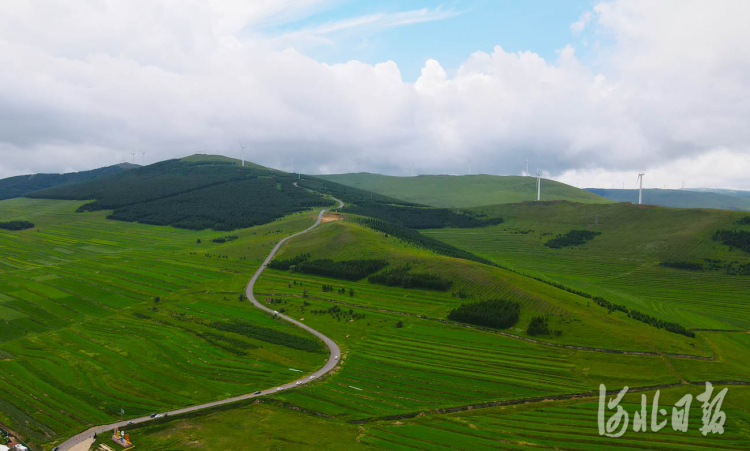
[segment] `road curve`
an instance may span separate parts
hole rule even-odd
[[[286,237],[278,242],[251,278],[246,288],[246,294],[248,298],[255,306],[303,329],[319,338],[326,344],[330,351],[329,356],[324,366],[312,374],[286,384],[252,393],[207,403],[169,411],[161,414],[171,416],[195,411],[271,394],[275,392],[311,382],[312,380],[329,372],[337,365],[340,354],[340,350],[336,343],[328,337],[304,324],[283,314],[276,313],[256,300],[253,294],[253,288],[255,283],[282,245],[290,239],[307,232],[318,226],[322,221],[323,215],[329,210],[325,209],[320,211],[315,223],[306,229]],[[116,427],[120,428],[125,427],[129,424],[135,424],[147,422],[154,419],[149,416],[126,420],[110,424],[93,427],[70,438],[56,448],[60,451],[67,451],[77,444],[97,434],[112,430]],[[344,204],[341,200],[334,198],[338,203],[338,208],[342,208]]]

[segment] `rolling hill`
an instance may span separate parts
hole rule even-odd
[[[440,207],[459,207],[464,208],[536,200],[536,179],[532,177],[510,176],[476,175],[453,176],[449,175],[422,175],[414,177],[400,177],[366,173],[351,173],[347,174],[320,175],[315,177],[416,203]],[[592,193],[555,181],[544,179],[542,183],[542,200],[565,200],[586,203],[607,203],[611,201]]]
[[[750,197],[746,197],[740,194],[733,194],[701,191],[660,189],[643,189],[643,203],[647,204],[678,208],[707,208],[742,211],[750,211]],[[629,202],[638,203],[638,189],[608,189],[589,188],[585,190],[608,199],[620,202]]]
[[[45,173],[25,175],[11,177],[0,180],[0,200],[21,197],[32,192],[57,186],[81,182],[112,174],[119,173],[139,166],[128,163],[119,164],[87,171],[59,174]]]
[[[217,156],[195,155],[181,160],[168,160],[80,183],[55,187],[28,194],[28,197],[67,200],[95,200],[80,206],[79,211],[113,210],[110,219],[156,225],[168,225],[189,229],[231,230],[266,223],[291,213],[332,203],[319,194],[293,185],[294,177],[290,174],[253,164],[240,165],[238,160]]]

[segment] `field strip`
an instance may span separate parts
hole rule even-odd
[[[380,421],[391,421],[412,418],[425,415],[444,414],[466,411],[484,408],[506,406],[575,399],[592,398],[598,398],[599,394],[598,390],[590,390],[592,391],[570,394],[566,394],[547,396],[541,396],[500,401],[496,401],[446,408],[442,408],[426,411],[425,410],[401,414],[355,420],[348,420],[348,423],[355,424],[369,423]],[[627,392],[644,392],[679,387],[687,385],[704,385],[706,381],[696,382],[681,383],[665,384],[652,386],[634,387],[629,388]],[[710,381],[714,386],[725,385],[738,385],[745,386],[750,385],[750,381]],[[621,390],[607,390],[607,395],[617,395]]]
[[[660,353],[649,351],[633,351],[572,345],[567,345],[543,341],[521,336],[498,330],[456,322],[439,318],[434,318],[423,315],[356,304],[313,296],[307,298],[328,302],[369,310],[406,316],[467,328],[496,334],[536,344],[560,348],[614,354],[630,355],[653,356],[664,356],[677,358],[712,361],[716,357],[712,354],[711,356],[703,356],[688,354],[664,353]],[[294,297],[301,298],[301,295],[294,295],[279,293],[259,293],[260,296],[279,297]]]
[[[324,208],[319,214],[315,223],[306,229],[283,238],[277,243],[250,280],[246,287],[246,294],[249,300],[257,307],[303,329],[321,339],[328,347],[330,351],[329,357],[325,365],[307,378],[299,379],[277,387],[211,402],[179,409],[163,413],[161,417],[179,415],[228,404],[275,393],[279,390],[291,388],[307,383],[329,372],[337,365],[340,352],[339,347],[331,339],[306,325],[284,315],[275,312],[257,301],[253,295],[253,286],[268,264],[282,245],[290,239],[307,232],[321,224],[323,215],[329,210]],[[155,419],[149,416],[132,419],[105,425],[95,426],[70,438],[55,448],[60,451],[69,451],[75,446],[83,441],[90,439],[95,434],[100,434],[115,428],[125,427],[131,424],[144,423]],[[337,208],[342,208],[344,204],[341,200],[333,198],[340,204]]]

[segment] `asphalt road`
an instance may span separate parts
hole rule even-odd
[[[332,370],[338,362],[340,351],[336,343],[326,336],[302,323],[285,315],[276,313],[278,317],[301,328],[318,337],[326,344],[330,351],[329,356],[324,366],[312,374],[279,386],[262,390],[258,393],[247,394],[207,403],[160,413],[170,416],[196,411],[212,407],[271,394],[286,389],[296,387],[297,383],[306,384]],[[257,307],[274,315],[274,310],[260,303],[253,295],[254,284],[282,245],[290,239],[307,232],[318,226],[322,221],[323,215],[329,210],[322,210],[319,214],[315,223],[307,229],[284,238],[277,243],[250,280],[246,288],[246,294],[249,300]],[[80,442],[89,438],[95,434],[100,434],[118,428],[126,428],[129,423],[136,424],[154,420],[149,416],[121,421],[110,424],[93,427],[70,438],[58,446],[58,451],[67,451]],[[339,204],[338,208],[343,208],[343,201],[334,198]]]

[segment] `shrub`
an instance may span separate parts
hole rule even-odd
[[[28,221],[18,220],[13,221],[5,222],[0,222],[0,229],[4,229],[13,231],[29,229],[34,227],[34,224]]]
[[[547,318],[546,316],[534,316],[530,322],[527,330],[527,334],[532,336],[541,335],[549,335],[550,331],[549,330]]]
[[[750,225],[750,216],[746,216],[736,221],[741,225]]]
[[[669,267],[679,269],[691,270],[695,271],[699,271],[703,270],[703,265],[700,263],[696,263],[685,261],[665,261],[660,263],[660,266],[665,267]]]
[[[518,302],[499,299],[468,303],[463,303],[448,314],[448,319],[455,321],[481,326],[501,329],[511,327],[517,323],[521,306]]]
[[[586,230],[572,230],[563,235],[559,235],[545,243],[545,246],[552,248],[559,248],[585,244],[588,241],[601,234],[601,232],[597,232]]]

